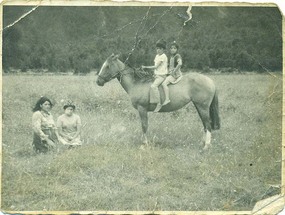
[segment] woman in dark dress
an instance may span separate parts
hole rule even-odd
[[[33,147],[36,152],[41,153],[45,153],[52,149],[56,146],[56,144],[58,137],[57,126],[56,128],[55,123],[52,115],[49,110],[51,110],[53,105],[51,101],[46,97],[41,97],[37,102],[34,108],[33,109],[32,123],[34,135],[33,136]]]

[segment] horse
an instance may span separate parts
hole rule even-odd
[[[204,145],[203,149],[206,150],[211,146],[211,131],[220,129],[219,107],[217,90],[212,79],[202,74],[196,73],[189,73],[182,76],[182,79],[177,83],[173,85],[169,85],[170,97],[171,102],[161,108],[158,112],[168,112],[175,111],[183,107],[192,101],[201,119],[204,129],[204,136],[202,141]],[[138,112],[140,117],[143,134],[143,144],[148,144],[147,132],[148,126],[148,112],[152,112],[155,108],[156,104],[149,103],[149,97],[151,82],[144,82],[139,80],[136,77],[135,69],[127,65],[118,59],[118,55],[111,54],[103,64],[98,74],[96,82],[98,86],[102,86],[113,79],[117,78],[123,88],[129,95],[133,106]],[[162,101],[164,101],[164,94],[160,86],[159,88]]]

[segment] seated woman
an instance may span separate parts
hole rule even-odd
[[[55,147],[58,137],[57,128],[55,125],[53,117],[50,112],[50,109],[51,111],[53,105],[51,101],[46,97],[41,97],[37,102],[34,108],[33,109],[32,124],[34,133],[33,138],[33,147],[36,152],[41,153],[45,153],[51,149]]]
[[[58,131],[59,135],[59,140],[62,144],[67,145],[71,148],[74,146],[82,145],[82,141],[80,140],[81,126],[81,121],[80,117],[76,114],[74,113],[75,109],[75,105],[71,104],[67,104],[66,106],[65,104],[63,108],[65,113],[58,117],[57,122]]]

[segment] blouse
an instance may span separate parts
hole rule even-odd
[[[46,136],[43,131],[44,130],[52,129],[56,129],[55,123],[53,119],[53,116],[49,113],[42,113],[41,111],[37,111],[33,113],[32,120],[32,125],[34,132],[40,136],[43,140]]]
[[[76,114],[71,115],[73,116],[68,117],[64,114],[60,116],[59,116],[57,120],[57,126],[62,128],[62,132],[66,134],[74,133],[77,132],[78,128],[81,124],[81,120],[79,116]]]

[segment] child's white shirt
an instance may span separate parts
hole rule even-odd
[[[160,66],[155,69],[154,73],[157,75],[164,75],[168,74],[168,59],[167,57],[164,53],[160,55],[157,54],[154,60],[155,66],[156,66],[161,62]]]

